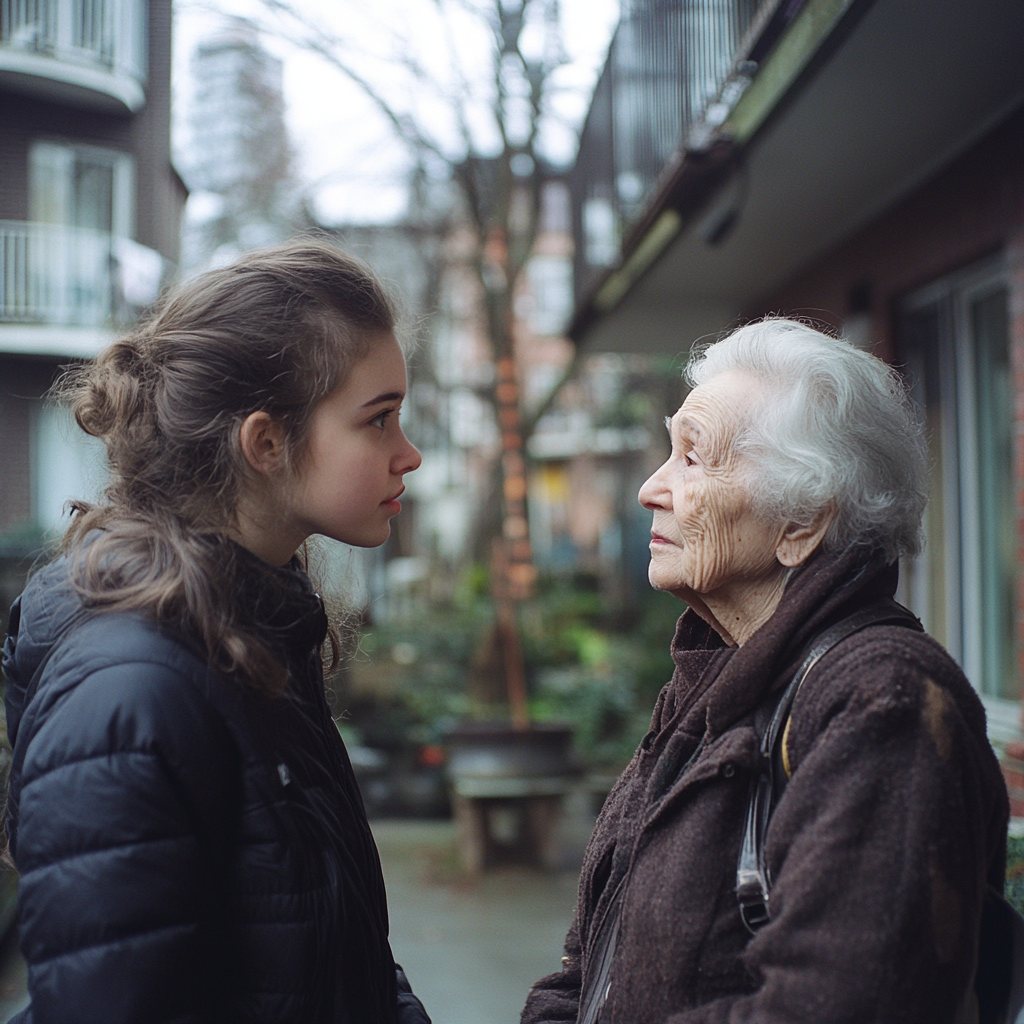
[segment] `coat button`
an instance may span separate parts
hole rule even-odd
[[[721,769],[721,775],[725,778],[732,778],[735,774],[735,766],[731,763],[725,763]]]

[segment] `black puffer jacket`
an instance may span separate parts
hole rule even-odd
[[[63,558],[36,575],[14,608],[4,654],[8,727],[15,752],[7,817],[10,845],[21,875],[19,914],[32,1003],[22,1022],[329,1022],[333,1024],[413,1024],[427,1019],[393,960],[387,938],[387,908],[380,866],[351,766],[326,704],[318,651],[327,625],[322,606],[300,569],[253,569],[253,590],[273,612],[265,626],[290,666],[291,694],[275,700],[249,693],[217,676],[184,643],[141,618],[113,613],[84,619]],[[56,642],[35,693],[24,702],[33,674]]]

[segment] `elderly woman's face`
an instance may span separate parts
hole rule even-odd
[[[653,512],[649,581],[657,589],[708,596],[734,586],[758,582],[780,568],[775,554],[782,528],[765,523],[754,515],[743,482],[745,465],[732,445],[742,412],[756,403],[759,384],[746,374],[724,373],[694,389],[670,422],[672,449],[669,459],[645,482],[638,497],[642,505]]]

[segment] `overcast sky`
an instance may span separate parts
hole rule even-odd
[[[276,36],[265,43],[284,63],[284,86],[288,126],[296,156],[295,169],[325,223],[390,221],[404,210],[403,173],[408,164],[406,153],[394,138],[387,123],[355,85],[316,56],[300,50]],[[400,76],[389,72],[388,51],[397,39],[438,77],[444,77],[442,55],[450,44],[460,53],[460,66],[472,86],[474,58],[486,53],[486,43],[471,19],[455,15],[442,27],[433,15],[435,0],[295,0],[350,48],[350,54],[366,77],[398,91],[389,96],[397,106],[415,101],[418,117],[433,129],[442,144],[456,144],[443,104],[421,94],[413,101]],[[559,121],[548,124],[543,144],[550,159],[568,163],[574,155],[574,130],[582,121],[618,15],[618,0],[561,0],[564,46],[571,63],[559,71]],[[187,165],[188,120],[192,98],[189,77],[190,58],[198,42],[222,26],[224,17],[213,12],[209,0],[176,0],[174,47],[174,137],[178,160]],[[255,0],[216,0],[219,9],[255,16],[261,12]]]

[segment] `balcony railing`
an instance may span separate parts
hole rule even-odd
[[[143,97],[141,85],[146,75],[146,41],[147,0],[0,0],[0,69],[29,77],[34,75],[107,93],[134,110],[140,105]],[[121,87],[104,87],[103,76],[122,83]]]
[[[42,324],[93,327],[129,322],[140,308],[156,299],[164,265],[159,253],[127,240],[114,238],[109,233],[83,228],[24,222],[0,221],[0,324]]]
[[[667,168],[710,125],[722,122],[717,107],[737,98],[766,51],[802,7],[804,0],[623,0],[622,15],[582,133],[577,161],[571,176],[576,241],[575,278],[577,301],[587,294],[606,270],[620,262],[622,240],[642,216]]]

